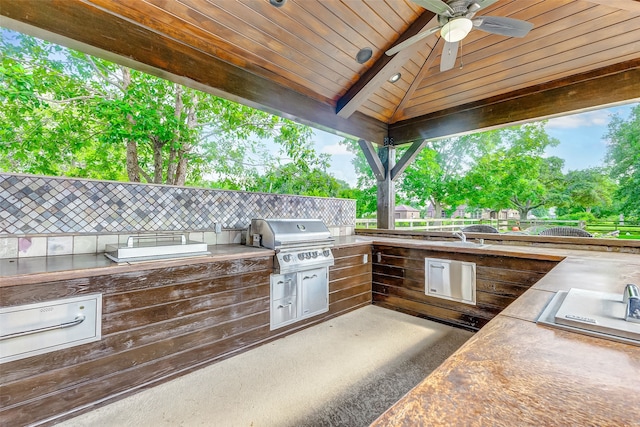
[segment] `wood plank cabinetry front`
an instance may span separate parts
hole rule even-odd
[[[473,330],[479,329],[540,279],[559,262],[554,260],[536,259],[498,255],[440,251],[418,248],[407,248],[377,244],[373,248],[373,304]],[[476,264],[476,306],[425,295],[425,258],[462,261]]]
[[[70,417],[146,387],[157,384],[326,319],[371,303],[371,278],[370,245],[334,250],[335,264],[330,270],[330,311],[274,331],[270,331],[270,275],[274,264],[271,256],[221,261],[211,261],[183,266],[151,269],[141,264],[139,271],[23,285],[0,287],[1,306],[13,306],[93,293],[103,293],[102,340],[95,342],[5,363],[0,366],[0,424],[18,426],[50,419],[50,424]],[[362,263],[363,255],[368,257],[368,263]]]

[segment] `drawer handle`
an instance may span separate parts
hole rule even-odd
[[[431,268],[443,269],[446,267],[439,265],[430,265]]]
[[[25,331],[8,334],[0,335],[0,340],[3,340],[17,337],[24,336],[47,331],[58,329],[62,329],[72,327],[81,324],[85,319],[85,315],[79,314],[74,320],[56,325],[45,327],[33,329]]]
[[[289,304],[284,305],[280,305],[277,307],[278,309],[287,308],[291,306],[292,304],[292,302],[287,303]]]

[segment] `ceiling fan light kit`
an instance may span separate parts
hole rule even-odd
[[[453,19],[446,23],[441,29],[441,36],[448,42],[457,42],[465,38],[469,33],[473,27],[473,23],[469,18],[464,17]]]
[[[442,37],[445,41],[441,58],[440,71],[446,71],[453,68],[455,64],[460,42],[475,28],[484,32],[509,37],[525,37],[533,27],[532,23],[508,17],[484,15],[474,19],[475,13],[491,5],[498,0],[450,0],[446,1],[440,0],[410,0],[437,15],[439,26],[424,30],[395,45],[386,51],[386,55],[391,56],[413,44],[424,39],[439,30]]]

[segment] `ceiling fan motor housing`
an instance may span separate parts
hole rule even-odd
[[[453,13],[451,16],[443,15],[438,15],[438,21],[441,26],[445,24],[451,20],[455,18],[466,16],[469,11],[469,6],[474,3],[466,0],[455,0],[447,3],[453,11]]]

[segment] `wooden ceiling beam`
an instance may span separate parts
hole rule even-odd
[[[347,118],[337,116],[333,106],[314,99],[210,55],[180,42],[80,1],[62,0],[41,1],[37,0],[5,1],[0,9],[0,24],[4,27],[47,40],[200,90],[346,137],[361,138],[381,144],[387,135],[388,124],[359,113]]]
[[[399,120],[402,116],[406,107],[409,103],[419,86],[427,76],[430,69],[444,44],[443,40],[440,36],[438,40],[425,60],[421,68],[415,77],[412,83],[401,101],[394,112],[389,123],[393,123]]]
[[[423,139],[432,139],[485,130],[593,109],[603,106],[640,100],[640,59],[636,59],[530,87],[412,119],[398,122],[389,126],[389,136],[395,145]]]
[[[596,4],[628,11],[636,13],[640,13],[640,1],[636,0],[585,0],[585,1]]]
[[[337,115],[343,118],[348,118],[365,102],[369,99],[372,94],[381,86],[394,74],[400,71],[405,64],[414,56],[417,51],[424,48],[426,39],[406,48],[392,56],[382,55],[337,102],[336,111]],[[394,45],[400,43],[426,29],[437,25],[436,16],[433,12],[425,11],[419,16],[399,38]]]

